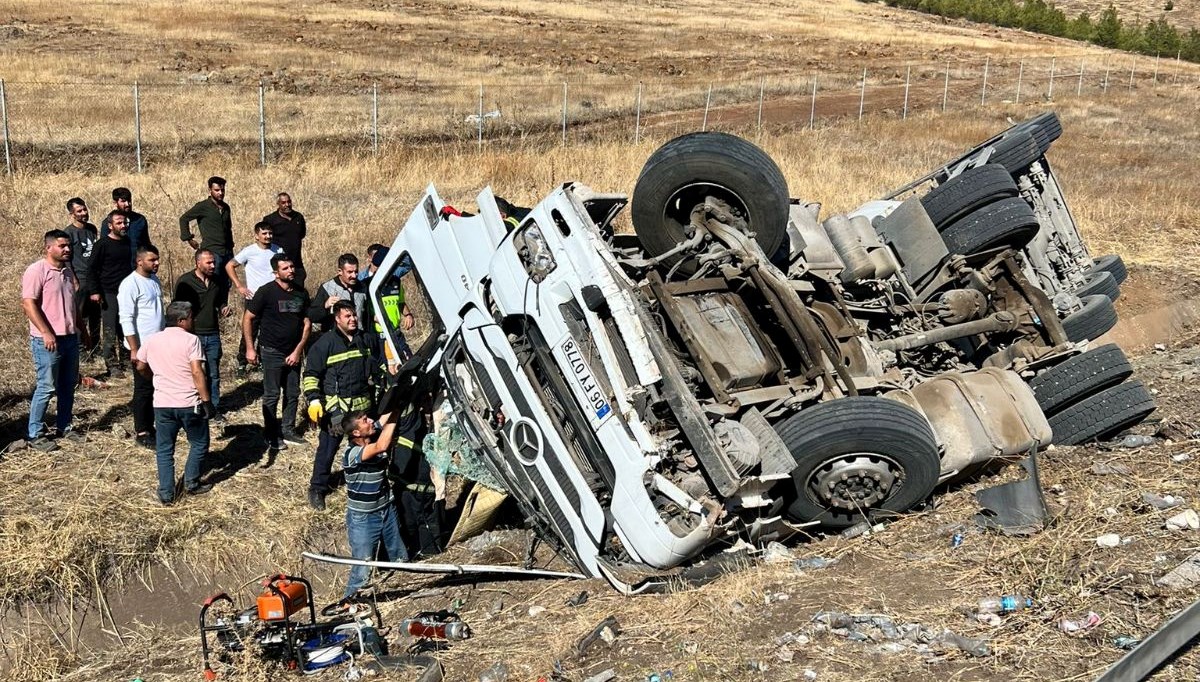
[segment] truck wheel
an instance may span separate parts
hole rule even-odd
[[[681,136],[669,141],[652,154],[643,167],[633,191],[631,215],[634,229],[648,253],[653,256],[667,252],[688,237],[691,210],[708,196],[714,196],[729,204],[747,223],[765,254],[775,254],[785,238],[788,219],[789,199],[786,181],[777,165],[764,151],[744,139],[724,133],[700,132]],[[667,261],[672,265],[678,258]]]
[[[1128,272],[1121,256],[1114,254],[1108,254],[1094,260],[1089,272],[1093,273],[1098,272],[1107,272],[1112,275],[1118,285],[1123,284],[1127,276]]]
[[[965,215],[998,199],[1018,196],[1018,189],[1008,171],[1000,164],[987,164],[979,167],[969,169],[937,186],[921,197],[920,201],[935,226],[940,229]]]
[[[1027,127],[1042,153],[1044,155],[1054,141],[1062,135],[1062,124],[1055,112],[1046,112],[1026,122]]]
[[[1073,342],[1079,342],[1098,338],[1111,329],[1117,323],[1117,314],[1111,299],[1106,296],[1098,294],[1082,298],[1083,308],[1065,318],[1062,322],[1064,331],[1069,340]]]
[[[1093,295],[1104,295],[1114,302],[1120,297],[1120,289],[1114,277],[1108,272],[1101,271],[1090,274],[1084,284],[1072,293],[1081,298]]]
[[[992,144],[993,152],[987,163],[1000,165],[1006,168],[1011,175],[1015,176],[1023,174],[1033,162],[1037,161],[1042,155],[1042,151],[1031,133],[1027,130],[1018,129]]]
[[[928,497],[937,483],[940,467],[938,448],[930,425],[922,414],[901,403],[879,397],[844,397],[803,409],[775,427],[798,464],[791,474],[795,495],[788,508],[789,516],[799,522],[815,521],[832,528],[845,527],[880,514],[904,512]]]
[[[1105,389],[1066,408],[1048,420],[1053,431],[1053,442],[1057,445],[1074,445],[1105,437],[1141,422],[1156,409],[1153,397],[1140,381],[1134,380]]]
[[[1116,344],[1106,344],[1070,358],[1033,378],[1029,383],[1041,408],[1046,415],[1052,415],[1088,396],[1111,386],[1117,385],[1132,375],[1133,369],[1122,350]]]
[[[1026,245],[1038,231],[1039,224],[1033,210],[1023,199],[1014,197],[1002,199],[978,209],[947,226],[940,232],[950,253],[968,255],[992,248],[1004,246],[1020,248]]]

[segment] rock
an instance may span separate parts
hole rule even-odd
[[[509,668],[503,663],[495,663],[479,675],[479,682],[507,682],[509,675]]]
[[[1157,509],[1164,510],[1182,505],[1186,501],[1182,498],[1171,495],[1160,496],[1156,494],[1148,492],[1143,492],[1141,497],[1143,502]]]
[[[1120,463],[1098,462],[1092,466],[1090,470],[1093,475],[1130,475],[1132,472],[1128,466]]]
[[[547,610],[544,606],[537,605],[529,608],[528,611],[528,615],[535,618],[539,616]]]
[[[793,569],[798,572],[823,569],[834,565],[838,563],[838,559],[830,559],[820,556],[797,559],[793,564]]]
[[[1193,458],[1191,454],[1187,453],[1177,453],[1179,454],[1172,455],[1171,458],[1174,462],[1179,463],[1185,462],[1190,460]]]
[[[1195,530],[1200,529],[1200,515],[1193,509],[1188,509],[1170,518],[1166,522],[1165,527],[1170,530]]]
[[[1134,449],[1155,444],[1157,440],[1151,436],[1135,434],[1127,434],[1114,444],[1118,447],[1129,449]]]
[[[610,668],[585,679],[583,682],[608,682],[616,677],[615,670]]]
[[[1200,552],[1197,552],[1162,577],[1155,581],[1156,585],[1172,589],[1180,589],[1191,588],[1200,583]]]
[[[1097,537],[1095,541],[1098,547],[1113,548],[1119,546],[1121,543],[1121,537],[1119,534],[1111,533],[1109,534],[1105,534]]]

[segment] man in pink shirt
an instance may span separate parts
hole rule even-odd
[[[37,375],[36,385],[30,404],[27,434],[29,446],[44,453],[58,449],[58,445],[46,437],[43,421],[51,396],[57,397],[56,432],[58,437],[70,441],[83,441],[83,435],[71,431],[75,385],[78,378],[80,341],[76,322],[79,318],[76,299],[78,282],[71,266],[71,237],[64,231],[57,229],[44,233],[45,257],[27,267],[22,277],[22,308],[29,321],[30,346]]]
[[[209,450],[209,422],[216,414],[208,388],[207,375],[203,365],[205,357],[199,338],[192,333],[193,315],[191,302],[175,301],[167,306],[164,316],[167,326],[164,330],[145,339],[137,350],[138,370],[153,379],[158,481],[158,498],[163,505],[170,505],[176,501],[175,468],[175,443],[179,430],[184,430],[190,446],[184,474],[184,486],[187,493],[197,495],[212,490],[212,484],[200,482],[204,458]]]

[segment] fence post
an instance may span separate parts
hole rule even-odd
[[[1047,96],[1048,99],[1053,100],[1054,82],[1056,62],[1056,58],[1052,57],[1050,72],[1048,93]]]
[[[902,120],[906,120],[909,102],[909,98],[911,75],[911,64],[906,69],[906,78],[904,94],[904,101],[902,113]]]
[[[809,131],[813,130],[815,125],[815,109],[817,94],[817,78],[814,73],[812,88],[812,94],[810,112]]]
[[[1159,69],[1159,65],[1160,55],[1156,53],[1156,57],[1154,67],[1153,78],[1152,82],[1157,85],[1157,78]]]
[[[981,93],[981,106],[986,103],[986,98],[987,84],[990,66],[990,56],[986,58],[983,74]]]
[[[1015,103],[1019,105],[1020,101],[1023,79],[1023,59],[1019,64],[1019,69],[1017,86],[1016,93]]]
[[[477,149],[482,152],[484,103],[484,87],[481,82],[479,86],[478,109],[477,132]]]
[[[1107,94],[1109,83],[1110,67],[1106,65],[1105,69],[1105,73],[1103,81],[1103,94]]]
[[[642,83],[639,81],[637,89],[636,103],[635,124],[635,146],[640,142],[640,123],[642,100]]]
[[[708,86],[704,111],[702,123],[702,131],[706,131],[712,93],[712,86],[711,82]]]
[[[765,77],[760,77],[760,88],[757,117],[757,136],[761,138],[762,128],[763,107],[765,91]]]
[[[5,89],[4,80],[0,77],[0,118],[2,118],[4,142],[5,165],[7,175],[11,176],[13,172],[12,167],[11,151],[8,114],[7,109],[6,91]]]
[[[379,152],[378,117],[378,84],[374,83],[372,90],[372,131],[373,155],[377,157]]]
[[[567,142],[567,127],[568,105],[567,92],[568,84],[564,80],[563,85],[563,92],[562,99],[563,103],[562,110],[561,135],[561,142],[564,147]]]
[[[1081,95],[1084,76],[1085,62],[1081,59],[1080,69],[1077,87],[1077,96]]]
[[[858,114],[858,121],[861,121],[863,117],[865,102],[865,95],[867,79],[867,70],[865,67],[863,70],[860,94],[860,102]]]
[[[265,108],[265,85],[261,79],[258,92],[259,96],[259,120],[260,138],[260,165],[265,167],[266,163],[266,141],[265,137],[266,131]]]
[[[142,153],[142,142],[140,112],[140,100],[139,85],[136,79],[133,85],[135,137],[136,163],[137,171],[139,174],[143,172]]]
[[[1134,86],[1134,82],[1136,65],[1136,61],[1131,63],[1130,79],[1129,82],[1128,89],[1132,90]]]
[[[944,114],[947,108],[948,96],[948,87],[950,79],[950,63],[948,60],[945,74],[943,96],[943,100],[941,110]]]

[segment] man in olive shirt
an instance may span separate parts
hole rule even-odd
[[[224,265],[234,255],[234,243],[230,208],[224,200],[226,180],[216,175],[208,179],[209,196],[196,204],[181,216],[179,220],[181,240],[188,243],[194,250],[209,249],[216,258],[216,279],[227,289],[229,284]],[[191,221],[196,221],[200,239],[199,243],[191,229]]]
[[[270,225],[273,231],[273,242],[281,247],[283,251],[293,258],[295,271],[294,286],[305,289],[306,272],[302,255],[302,242],[306,235],[306,219],[300,212],[293,209],[291,196],[284,191],[277,195],[277,210],[263,217],[262,221]]]
[[[207,249],[199,249],[194,256],[195,269],[180,276],[175,287],[173,300],[190,302],[194,314],[192,331],[200,340],[205,359],[209,391],[214,408],[219,410],[220,398],[220,360],[222,356],[222,345],[220,335],[220,319],[229,316],[231,311],[228,305],[228,291],[219,286],[215,279],[215,255]],[[218,412],[216,420],[219,424],[224,421]]]

